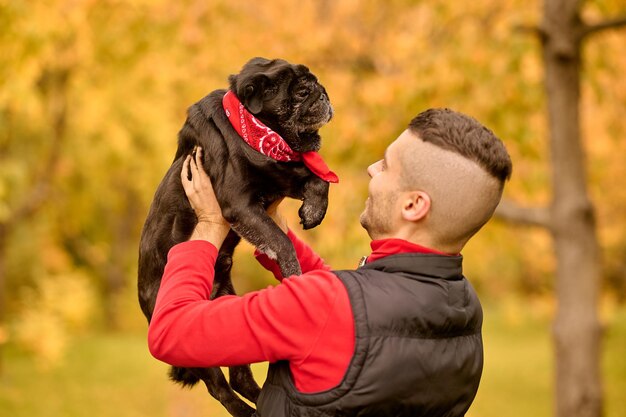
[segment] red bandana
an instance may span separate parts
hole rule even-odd
[[[223,98],[223,107],[230,122],[239,135],[246,143],[259,152],[278,161],[286,162],[291,161],[297,162],[301,161],[316,175],[325,181],[330,182],[337,183],[338,179],[337,175],[331,171],[318,153],[313,151],[300,153],[293,151],[282,137],[253,116],[243,105],[232,91],[228,91]]]

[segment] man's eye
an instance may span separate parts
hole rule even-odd
[[[382,160],[381,163],[381,170],[386,170],[387,166],[385,160]]]

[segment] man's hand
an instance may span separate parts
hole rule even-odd
[[[210,179],[204,170],[202,163],[202,148],[198,147],[195,150],[195,159],[192,155],[188,155],[183,164],[181,172],[181,181],[185,192],[194,211],[198,219],[198,223],[189,240],[206,240],[213,244],[219,249],[230,229],[228,222],[223,218],[221,209],[215,195]],[[188,173],[191,173],[191,179],[188,178]]]

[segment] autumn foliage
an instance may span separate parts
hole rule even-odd
[[[134,294],[139,233],[154,191],[175,154],[177,133],[184,121],[186,108],[213,89],[226,87],[226,79],[253,56],[277,57],[308,65],[327,88],[337,116],[323,131],[322,153],[342,181],[332,186],[328,218],[316,229],[302,235],[336,268],[352,268],[369,249],[367,236],[357,223],[367,192],[366,166],[381,157],[385,148],[418,112],[430,107],[450,107],[478,118],[504,140],[514,160],[514,175],[505,194],[517,201],[546,204],[550,194],[542,71],[537,41],[518,28],[539,21],[539,3],[519,0],[458,2],[394,0],[388,1],[246,1],[51,0],[38,2],[0,1],[0,312],[0,340],[21,343],[45,361],[57,361],[69,336],[86,327],[145,328]],[[626,175],[626,118],[626,44],[623,32],[606,32],[586,51],[581,107],[591,194],[597,210],[600,240],[605,260],[605,298],[620,299],[626,288],[626,189],[620,182]],[[551,315],[554,261],[547,232],[492,222],[466,249],[465,271],[485,299],[522,297]],[[240,248],[234,275],[239,292],[267,285],[271,280],[252,260],[250,247]],[[586,5],[585,14],[591,18],[619,10],[620,0],[601,0]],[[297,229],[296,204],[290,205],[291,224]]]

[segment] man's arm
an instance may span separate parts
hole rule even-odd
[[[277,286],[239,296],[225,296],[209,301],[213,283],[214,265],[218,251],[211,243],[201,240],[182,243],[173,247],[168,255],[168,259],[148,333],[149,350],[156,358],[173,365],[185,367],[206,367],[238,365],[264,361],[288,360],[297,363],[303,361],[316,346],[322,334],[335,333],[333,326],[351,327],[351,322],[339,323],[328,318],[337,315],[337,309],[344,310],[347,294],[344,287],[334,274],[324,271],[287,279]],[[351,320],[350,314],[341,313],[341,317]],[[329,375],[336,380],[338,376]]]
[[[227,366],[264,361],[289,360],[296,364],[301,363],[311,353],[325,334],[344,334],[353,327],[346,290],[334,274],[321,270],[315,274],[287,279],[277,287],[249,293],[242,297],[225,296],[209,301],[213,285],[215,263],[219,249],[230,228],[223,218],[210,181],[201,164],[201,149],[197,149],[195,159],[187,156],[181,171],[181,182],[199,221],[189,241],[174,246],[169,253],[148,334],[150,350],[155,357],[176,366],[199,367]],[[328,319],[333,314],[338,315],[342,319]]]

